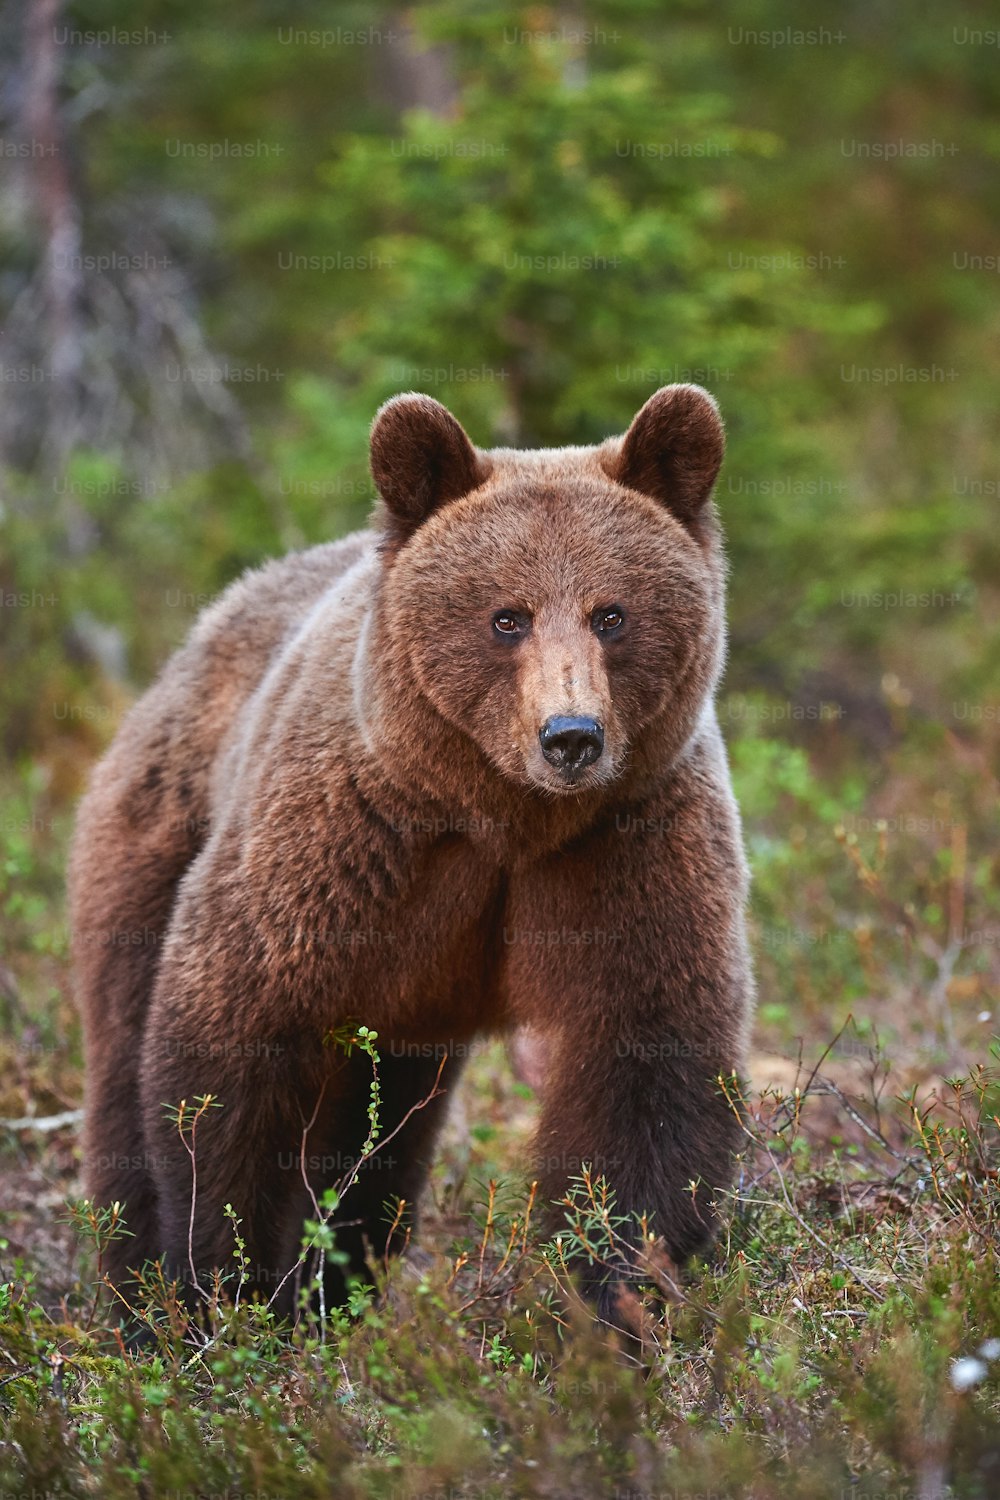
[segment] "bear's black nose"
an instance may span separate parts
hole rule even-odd
[[[604,742],[604,731],[595,719],[587,717],[553,716],[540,728],[539,739],[543,755],[548,762],[565,774],[572,774],[595,762],[602,754]]]

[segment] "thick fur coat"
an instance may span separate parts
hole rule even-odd
[[[712,700],[724,656],[724,560],[711,494],[724,449],[716,404],[699,387],[669,386],[650,398],[625,435],[592,448],[478,451],[447,410],[426,396],[400,395],[379,411],[370,451],[380,499],[371,529],[246,574],[213,605],[123,724],[80,808],[70,876],[75,967],[86,1040],[85,1166],[88,1190],[99,1203],[121,1202],[133,1236],[112,1246],[111,1277],[152,1258],[183,1281],[233,1261],[227,1203],[242,1217],[252,1286],[270,1297],[294,1260],[313,1194],[344,1176],[365,1138],[370,1065],[328,1044],[329,1032],[353,1020],[378,1030],[384,1131],[406,1126],[360,1173],[338,1212],[338,1239],[355,1271],[387,1245],[386,1201],[417,1203],[448,1093],[472,1039],[523,1025],[540,1037],[545,1071],[535,1155],[525,1166],[551,1201],[586,1164],[609,1179],[620,1212],[647,1212],[676,1260],[712,1239],[714,1194],[729,1183],[738,1127],[716,1079],[743,1067],[753,995],[743,916],[747,885],[739,822]],[[191,1161],[164,1107],[210,1093],[222,1102],[199,1122],[193,1228]],[[613,1317],[624,1262],[612,1276],[583,1268],[603,1313]],[[418,1109],[431,1091],[445,1047],[444,1094]],[[343,1288],[330,1268],[329,1297]]]

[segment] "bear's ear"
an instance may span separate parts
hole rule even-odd
[[[410,534],[439,506],[464,495],[482,483],[491,470],[488,460],[474,447],[461,425],[444,406],[424,394],[408,393],[394,397],[381,407],[373,422],[370,444],[371,471],[377,488],[388,510],[391,529],[399,539]]]
[[[694,524],[710,496],[724,456],[724,430],[715,400],[698,385],[678,384],[660,388],[641,408],[621,442],[616,455],[611,456],[605,466],[610,476],[626,486],[661,502],[685,527]]]

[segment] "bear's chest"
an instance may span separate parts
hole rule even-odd
[[[359,879],[337,882],[310,911],[303,934],[311,966],[317,966],[327,998],[324,1008],[331,1026],[350,1018],[396,1035],[416,1038],[447,1033],[459,1038],[498,1024],[506,880],[502,871],[466,839],[448,836],[407,852],[406,859],[377,871],[377,878]],[[308,915],[300,905],[299,922]]]

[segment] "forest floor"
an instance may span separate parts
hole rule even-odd
[[[534,1097],[501,1041],[477,1051],[455,1093],[416,1244],[341,1309],[283,1332],[264,1308],[213,1303],[199,1327],[186,1322],[168,1288],[149,1289],[158,1332],[148,1348],[127,1353],[96,1285],[95,1233],[79,1203],[80,1036],[70,997],[61,878],[70,812],[35,780],[5,787],[0,1000],[7,1023],[0,1064],[0,1494],[146,1496],[592,1497],[753,1500],[805,1497],[993,1497],[1000,1493],[1000,1285],[997,1278],[999,1088],[995,1046],[1000,930],[981,778],[933,772],[952,800],[929,841],[893,833],[893,809],[915,798],[905,767],[855,802],[872,820],[856,838],[843,832],[803,756],[766,749],[734,755],[756,878],[753,914],[761,996],[749,1082],[746,1142],[716,1252],[678,1274],[652,1249],[629,1340],[596,1327],[567,1280],[556,1247],[534,1231],[529,1186],[519,1171],[534,1120]],[[567,1210],[567,1235],[610,1247],[616,1224],[597,1183],[580,1183]]]

